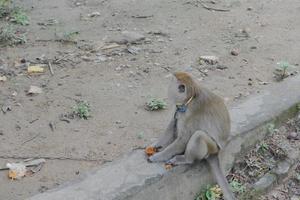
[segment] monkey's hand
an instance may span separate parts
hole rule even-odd
[[[163,162],[168,160],[166,159],[164,159],[162,155],[160,154],[162,153],[157,153],[153,155],[148,158],[148,161],[151,162]]]

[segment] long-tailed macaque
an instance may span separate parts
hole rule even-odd
[[[176,106],[176,110],[174,115],[165,132],[152,147],[161,150],[147,159],[151,162],[166,162],[173,165],[190,164],[197,160],[207,159],[210,167],[213,172],[218,183],[223,191],[224,198],[227,200],[231,200],[235,199],[233,193],[230,191],[228,183],[220,168],[219,157],[218,157],[220,150],[222,150],[226,144],[230,133],[230,116],[222,98],[211,92],[207,89],[199,85],[199,83],[187,73],[183,72],[175,72],[169,87],[169,98]]]

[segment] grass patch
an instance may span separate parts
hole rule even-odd
[[[10,21],[16,24],[22,25],[24,26],[29,24],[29,19],[27,15],[23,9],[17,7],[13,9],[10,16]]]
[[[81,101],[82,102],[78,102],[76,106],[74,108],[73,113],[77,116],[82,119],[88,119],[90,116],[90,110],[91,112],[90,106],[87,102]]]
[[[80,31],[66,31],[68,32],[59,33],[55,33],[56,38],[55,42],[56,41],[64,43],[77,43],[76,38],[80,33],[78,32]]]
[[[212,185],[207,185],[205,189],[201,190],[201,192],[197,194],[195,198],[193,199],[196,200],[221,200],[223,195],[221,188],[217,185],[211,186]]]
[[[165,109],[167,106],[167,104],[164,100],[153,98],[149,100],[146,104],[146,110],[148,110],[152,111]]]
[[[25,34],[21,34],[12,26],[8,24],[0,28],[0,45],[3,46],[7,46],[7,45],[11,46],[15,45],[22,44],[26,43],[26,38]]]

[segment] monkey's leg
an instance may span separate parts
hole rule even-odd
[[[175,156],[170,160],[167,162],[174,165],[190,164],[193,163],[196,159],[201,160],[206,157],[209,153],[209,148],[208,141],[212,139],[204,132],[202,131],[196,131],[192,136],[189,141],[186,148],[185,153],[184,155],[177,155]]]
[[[147,159],[151,162],[161,162],[170,160],[173,156],[178,155],[183,153],[185,149],[185,147],[188,141],[185,140],[185,139],[178,137],[180,138],[175,139],[175,141],[168,146],[162,151],[158,153],[155,154]]]
[[[192,164],[193,162],[193,160],[186,160],[188,159],[184,156],[186,155],[177,155],[175,156],[171,159],[168,161],[167,160],[167,164],[178,165],[188,164]]]
[[[175,131],[174,129],[175,125],[175,121],[176,120],[172,119],[167,128],[164,134],[161,135],[157,142],[156,142],[152,145],[151,146],[158,148],[164,149],[167,146],[172,143],[175,139],[174,131]]]

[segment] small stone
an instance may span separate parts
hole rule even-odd
[[[141,48],[133,46],[131,46],[127,48],[127,51],[132,54],[134,55],[138,54],[141,50]]]
[[[88,14],[88,17],[95,17],[100,16],[100,12],[93,12],[90,14]]]
[[[247,11],[249,11],[253,10],[253,7],[249,7],[248,6]]]
[[[119,66],[115,68],[115,71],[121,71],[123,69]]]
[[[18,93],[15,91],[13,91],[11,95],[14,97],[16,97]]]
[[[298,135],[300,135],[296,132],[292,132],[288,134],[290,135],[287,136],[287,139],[299,140],[300,138]]]
[[[256,182],[253,186],[254,189],[258,191],[264,191],[270,188],[276,181],[276,176],[273,174],[267,174],[265,175]]]
[[[289,170],[291,165],[289,162],[285,161],[280,161],[277,165],[274,171],[274,173],[280,176],[282,176],[288,173]]]
[[[228,69],[228,67],[224,65],[219,65],[221,64],[217,65],[217,67],[215,68],[222,70]]]
[[[114,123],[119,124],[123,123],[121,122],[123,121],[118,120]]]
[[[95,61],[95,62],[99,63],[100,62],[104,62],[108,60],[107,56],[103,55],[97,55],[97,57]]]
[[[250,49],[253,50],[258,48],[255,46],[251,46]]]
[[[231,50],[230,54],[231,52],[231,55],[236,56],[239,54],[238,50],[236,49],[232,49],[234,50]]]
[[[124,38],[126,42],[131,43],[135,43],[141,41],[145,39],[145,36],[139,33],[135,32],[128,31],[124,31],[121,33]]]
[[[92,60],[92,58],[85,56],[80,57],[83,58],[81,59],[87,62],[93,61]]]

